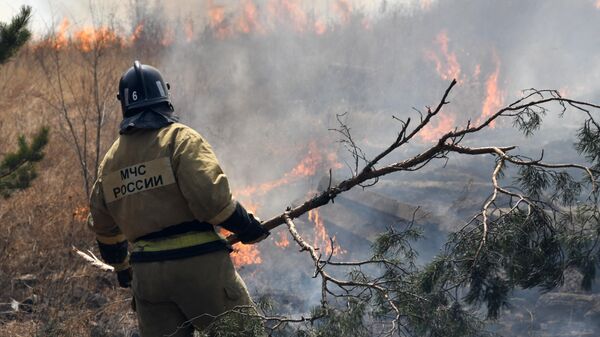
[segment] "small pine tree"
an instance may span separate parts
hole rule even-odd
[[[0,23],[0,64],[4,63],[17,52],[17,50],[27,42],[31,36],[31,32],[26,28],[31,18],[31,7],[27,6],[24,6],[18,15],[14,17],[10,23]]]
[[[18,140],[18,150],[7,154],[0,160],[0,194],[7,198],[14,191],[27,188],[36,176],[35,168],[33,164],[39,161],[43,158],[43,150],[48,141],[48,128],[43,127],[33,136],[33,140],[29,143],[26,141],[25,137],[21,135]],[[0,64],[7,62],[17,51],[21,47],[28,41],[31,36],[31,32],[26,28],[31,18],[31,7],[24,5],[18,15],[13,18],[10,23],[0,23]]]

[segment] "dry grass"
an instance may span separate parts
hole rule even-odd
[[[0,315],[0,336],[130,336],[135,327],[135,315],[130,311],[130,291],[118,289],[114,275],[88,266],[82,259],[71,252],[71,246],[96,251],[94,236],[85,227],[87,201],[83,188],[81,171],[69,137],[64,131],[64,121],[48,104],[52,90],[36,60],[35,52],[30,49],[24,51],[9,63],[0,68],[0,87],[3,93],[0,99],[0,153],[12,150],[18,133],[30,134],[43,124],[51,127],[51,138],[45,152],[47,157],[39,164],[39,176],[28,190],[16,193],[8,199],[0,199],[0,288],[0,303],[6,303],[14,299],[20,302],[30,299],[34,301],[30,313],[25,307],[17,313]],[[106,59],[114,73],[106,76],[114,91],[120,74],[130,62],[127,51],[114,48]],[[86,80],[90,75],[84,63],[77,53],[64,53],[66,64],[71,64],[74,71],[68,75],[75,83]],[[113,104],[103,131],[102,155],[116,134],[116,125],[120,116],[118,104]],[[67,97],[69,109],[75,109],[77,97],[70,93]],[[18,281],[26,274],[34,275],[33,281]]]

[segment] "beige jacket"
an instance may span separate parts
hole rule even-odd
[[[140,130],[133,133],[119,136],[105,156],[99,168],[99,177],[93,187],[90,204],[93,221],[89,225],[101,243],[112,244],[126,240],[132,241],[140,237],[180,223],[196,220],[216,225],[227,219],[235,209],[235,203],[232,198],[227,177],[222,171],[210,145],[194,130],[182,124],[176,123],[157,130]]]

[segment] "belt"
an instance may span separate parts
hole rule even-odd
[[[132,252],[130,258],[130,263],[163,261],[168,260],[179,259],[203,254],[219,250],[232,250],[224,238],[215,232],[211,224],[209,230],[201,230],[205,228],[194,225],[190,225],[191,222],[172,226],[159,232],[152,233],[139,238],[133,242]],[[170,235],[164,235],[166,234],[177,233]]]
[[[204,232],[192,232],[154,240],[139,240],[133,243],[133,247],[132,252],[152,252],[170,250],[194,246],[224,239],[213,231],[206,231]]]
[[[170,226],[159,231],[147,234],[138,238],[133,241],[136,242],[142,240],[152,240],[171,237],[172,236],[196,231],[200,232],[209,231],[214,231],[214,227],[209,223],[205,222],[201,222],[197,220],[191,220],[193,221],[184,222],[176,225]]]

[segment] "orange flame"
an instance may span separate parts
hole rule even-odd
[[[129,40],[132,43],[139,40],[141,37],[143,33],[144,27],[144,23],[142,22],[138,24],[134,30]]]
[[[478,78],[481,72],[481,65],[479,64],[478,63],[475,67],[473,74],[473,78],[476,79]]]
[[[184,27],[184,32],[186,39],[187,42],[191,42],[194,38],[194,24],[193,20],[189,19],[187,20],[186,21]]]
[[[428,142],[437,141],[441,136],[450,131],[455,127],[456,120],[454,116],[450,114],[437,114],[436,124],[431,122],[424,127],[418,134],[421,140]]]
[[[73,212],[73,219],[79,222],[82,222],[87,221],[88,216],[89,212],[89,207],[87,206],[78,206],[80,207],[76,207]]]
[[[223,6],[215,5],[212,0],[208,0],[208,4],[209,26],[214,30],[218,38],[223,39],[231,35],[232,32],[226,21],[225,12],[225,7]]]
[[[449,52],[449,39],[446,31],[442,31],[436,36],[436,41],[444,58],[444,63],[437,54],[431,51],[426,52],[426,56],[435,63],[436,70],[440,77],[445,80],[457,79],[457,81],[461,82],[461,68],[458,62],[456,54],[453,52]]]
[[[275,243],[276,246],[283,249],[284,248],[288,247],[290,243],[285,231],[280,231],[279,234],[279,238]]]
[[[262,258],[259,250],[256,245],[249,245],[238,243],[233,246],[233,251],[230,255],[233,263],[237,267],[254,264],[262,264]],[[226,237],[232,234],[232,233],[220,227],[219,233],[221,236]]]
[[[162,46],[169,46],[173,44],[175,40],[175,32],[171,27],[167,27],[160,42]]]
[[[243,13],[240,17],[238,21],[238,30],[242,32],[247,34],[253,31],[262,31],[263,29],[258,20],[257,8],[255,4],[250,0],[246,0],[242,2],[243,9]]]
[[[317,19],[319,20],[315,21],[314,28],[316,34],[318,35],[322,35],[326,33],[327,31],[327,26],[325,22],[321,19]]]
[[[325,163],[332,168],[338,169],[343,166],[338,162],[335,153],[324,155],[318,149],[316,142],[312,141],[309,145],[308,155],[302,159],[300,163],[289,172],[284,174],[283,178],[253,186],[249,186],[237,192],[238,196],[262,195],[276,188],[299,180],[304,177],[315,175],[318,169],[324,166]]]
[[[432,5],[432,0],[420,0],[420,4],[421,10],[426,11],[431,9]]]
[[[347,252],[341,248],[338,243],[335,242],[335,235],[330,238],[325,228],[324,223],[317,209],[312,209],[314,210],[310,210],[308,215],[309,221],[313,222],[315,226],[315,234],[313,242],[313,246],[321,248],[325,246],[325,253],[328,255],[339,255]],[[333,251],[332,248],[332,240],[333,242]]]
[[[67,31],[71,23],[67,20],[69,19],[64,18],[58,28],[58,30],[55,35],[54,38],[53,48],[59,50],[65,48],[68,44],[69,43],[68,38]]]
[[[281,5],[285,11],[288,17],[293,23],[295,29],[299,32],[304,32],[307,25],[308,20],[307,15],[302,8],[298,1],[294,0],[282,0]]]
[[[500,62],[496,58],[496,68],[494,72],[489,76],[486,82],[486,96],[482,108],[482,113],[476,123],[479,124],[483,122],[492,115],[502,106],[503,102],[503,92],[498,89],[498,81],[500,69]],[[490,127],[494,128],[494,122],[490,123]]]
[[[230,256],[233,262],[236,267],[243,266],[243,265],[260,264],[262,263],[262,258],[258,249],[256,245],[235,244],[234,249]]]
[[[335,12],[337,12],[337,13],[340,18],[342,23],[349,23],[352,10],[352,9],[351,5],[348,0],[338,0],[334,2],[333,7]]]
[[[89,52],[97,48],[110,44],[116,43],[119,39],[116,33],[112,30],[106,27],[102,27],[95,29],[92,27],[85,27],[73,33],[74,40],[78,48],[84,52]]]

